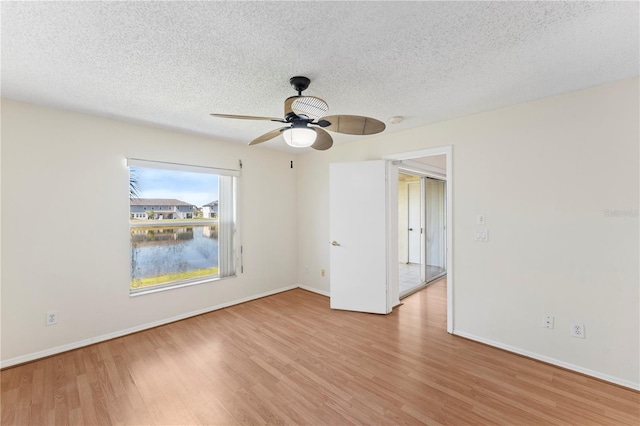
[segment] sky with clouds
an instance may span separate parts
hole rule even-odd
[[[137,176],[138,186],[138,194],[139,198],[161,198],[176,199],[201,207],[205,204],[218,200],[218,176],[213,174],[188,172],[158,169],[152,168],[144,168],[136,167],[132,173]]]

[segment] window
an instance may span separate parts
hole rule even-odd
[[[200,283],[236,275],[237,251],[237,198],[239,171],[141,160],[128,159],[130,177],[129,181],[130,209],[129,215],[130,247],[130,294],[138,294]],[[196,214],[206,205],[216,205],[218,214],[214,218]]]

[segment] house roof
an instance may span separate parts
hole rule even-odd
[[[155,206],[167,205],[174,206],[193,206],[193,204],[187,203],[183,201],[175,199],[163,199],[139,198],[130,199],[130,205]]]
[[[211,207],[218,206],[218,202],[219,203],[216,199],[216,201],[213,201],[209,203],[203,205],[203,207],[208,207],[206,206]]]

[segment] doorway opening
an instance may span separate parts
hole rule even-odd
[[[398,226],[399,298],[405,298],[445,275],[447,271],[446,228],[446,156],[442,154],[401,161],[398,167]]]
[[[447,325],[447,333],[454,333],[454,311],[455,305],[453,296],[454,286],[454,273],[453,254],[454,250],[453,241],[453,199],[452,195],[454,186],[453,153],[453,146],[450,145],[388,155],[383,158],[391,162],[395,171],[393,178],[397,176],[401,167],[404,173],[411,172],[419,176],[423,174],[428,177],[446,181],[445,188],[445,250]],[[389,254],[389,262],[393,261],[394,266],[398,265],[397,261],[399,250],[400,235],[398,227],[394,225],[394,228],[389,230],[389,239],[388,246],[391,250]],[[394,196],[390,198],[389,209],[393,211],[393,215],[397,216],[398,208],[397,194],[398,182],[394,178]],[[397,284],[391,290],[397,298],[396,304],[400,304],[399,297],[399,285]],[[435,165],[429,163],[434,161],[433,157],[438,157],[439,163]],[[394,223],[399,223],[398,216]],[[444,155],[444,163],[440,157]],[[398,273],[395,277],[397,282]]]

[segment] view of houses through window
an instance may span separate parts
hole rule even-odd
[[[131,252],[131,275],[130,288],[132,293],[194,283],[235,274],[235,207],[236,177],[217,174],[217,170],[136,160],[129,160],[130,179],[129,186],[130,209],[129,213]]]

